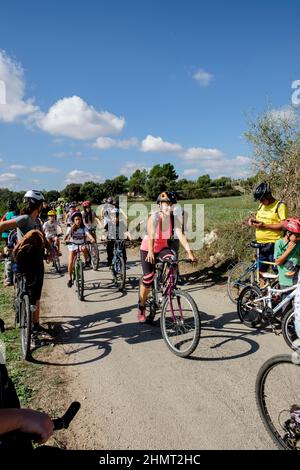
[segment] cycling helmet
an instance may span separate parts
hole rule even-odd
[[[291,233],[300,234],[300,219],[295,217],[291,218],[289,218],[285,220],[282,224],[283,228]]]
[[[254,199],[257,200],[261,201],[262,199],[271,195],[271,188],[268,182],[261,182],[256,188],[254,192]]]
[[[44,196],[42,192],[37,190],[30,190],[26,192],[24,196],[24,202],[30,202],[34,203],[39,202],[44,202],[45,200]]]
[[[167,191],[163,192],[158,196],[157,201],[158,204],[162,202],[170,202],[174,204],[178,203],[177,202],[177,199],[175,193],[176,192],[170,191]]]
[[[56,211],[52,210],[51,210],[46,214],[49,216],[55,216],[56,215]]]
[[[13,211],[17,209],[17,202],[14,200],[9,200],[8,203],[8,207],[9,211]]]
[[[81,212],[77,211],[76,211],[72,214],[71,219],[71,221],[74,222],[75,217],[80,217],[82,220],[82,216]]]
[[[87,200],[88,201],[84,201],[82,204],[83,207],[90,207],[91,206],[91,202]]]

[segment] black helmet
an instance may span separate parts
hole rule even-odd
[[[165,191],[160,194],[157,199],[157,204],[161,203],[162,202],[170,202],[174,204],[178,203],[177,202],[177,199],[175,193],[176,192],[170,191]]]
[[[269,198],[267,197],[271,195],[271,189],[269,183],[265,182],[261,182],[256,188],[253,195],[254,195],[254,199],[257,200],[261,201],[264,198]]]
[[[8,207],[9,211],[15,211],[17,208],[17,202],[14,200],[9,200],[8,203]]]

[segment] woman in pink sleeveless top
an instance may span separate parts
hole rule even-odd
[[[191,250],[187,240],[181,229],[181,224],[174,224],[174,217],[171,216],[173,204],[177,203],[175,193],[166,191],[160,194],[157,199],[159,206],[159,211],[151,215],[148,220],[147,229],[147,233],[142,241],[140,249],[143,274],[142,282],[140,284],[138,308],[138,322],[146,322],[146,316],[145,305],[151,288],[153,284],[155,272],[155,265],[157,257],[164,258],[174,256],[169,246],[169,241],[175,232],[180,241],[187,253],[188,258],[195,263],[196,259]]]

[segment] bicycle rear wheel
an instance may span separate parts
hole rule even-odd
[[[78,299],[81,301],[85,300],[84,299],[84,273],[83,264],[81,260],[77,261],[76,264],[75,270],[76,276],[76,283]]]
[[[227,283],[227,289],[228,295],[230,299],[233,303],[237,303],[239,295],[243,288],[249,285],[254,285],[254,273],[252,269],[253,263],[239,262],[229,271]]]
[[[125,286],[126,278],[126,268],[123,257],[119,256],[117,256],[113,263],[113,267],[112,272],[113,270],[114,281],[119,290],[119,291],[123,291]]]
[[[24,360],[28,360],[30,356],[30,346],[32,326],[32,316],[30,308],[30,304],[28,295],[24,295],[21,301],[20,306],[20,333],[21,345],[22,355]]]
[[[273,357],[264,363],[260,369],[257,376],[255,388],[256,401],[260,416],[265,428],[279,449],[292,450],[300,450],[300,423],[297,421],[295,411],[300,409],[300,367],[292,361],[292,355],[279,355]]]
[[[240,321],[250,328],[257,328],[261,325],[262,321],[262,317],[263,305],[262,301],[257,302],[257,298],[258,299],[264,296],[261,291],[257,286],[246,286],[242,291],[238,299],[237,311]]]
[[[283,337],[286,343],[291,349],[295,350],[297,349],[295,345],[294,346],[294,341],[298,339],[298,337],[295,330],[295,319],[294,308],[293,308],[287,312],[284,316],[282,322],[282,331]]]
[[[169,349],[175,354],[180,357],[188,357],[196,348],[200,340],[201,326],[200,314],[199,313],[195,302],[189,294],[180,290],[174,290],[170,299],[169,297],[164,300],[161,312],[161,330],[163,338]]]
[[[97,271],[99,267],[99,252],[98,247],[96,243],[91,243],[93,244],[89,245],[89,250],[91,262],[93,270]]]

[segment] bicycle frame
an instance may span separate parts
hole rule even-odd
[[[168,296],[169,299],[172,316],[172,318],[174,322],[176,321],[174,311],[172,300],[172,295],[174,288],[175,290],[175,284],[174,282],[175,278],[174,271],[174,267],[175,263],[177,266],[178,262],[179,261],[173,260],[163,260],[159,259],[160,263],[162,263],[162,269],[161,271],[163,274],[166,264],[168,268],[168,272],[166,277],[163,281],[162,292],[161,296],[163,298]],[[183,317],[180,301],[178,298],[178,302],[180,313],[181,320]]]
[[[293,285],[293,286],[283,289],[277,289],[273,288],[270,286],[267,287],[267,295],[251,301],[253,303],[263,302],[265,306],[266,306],[271,309],[274,315],[277,313],[284,307],[295,297],[297,285]],[[279,294],[279,295],[290,292],[290,294],[285,298],[273,309],[272,302],[272,295],[275,294]],[[257,307],[257,311],[261,313],[263,311]]]

